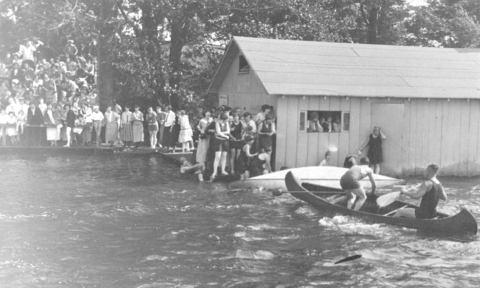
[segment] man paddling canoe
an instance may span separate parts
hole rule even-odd
[[[368,176],[372,186],[371,194],[373,195],[375,191],[376,187],[376,183],[373,174],[373,170],[370,168],[368,166],[370,162],[367,156],[360,159],[360,165],[355,165],[348,170],[340,179],[340,184],[342,188],[347,194],[349,198],[347,206],[350,210],[355,202],[355,206],[354,206],[353,210],[359,210],[362,206],[366,199],[366,194],[364,189],[361,185],[359,181]],[[359,198],[356,203],[355,201],[357,196]]]
[[[394,216],[397,217],[406,217],[422,219],[430,219],[435,217],[436,213],[436,207],[440,199],[445,201],[447,200],[447,196],[442,185],[436,177],[439,167],[437,164],[430,164],[425,171],[425,177],[428,179],[422,183],[419,187],[415,187],[408,189],[402,187],[401,194],[405,195],[413,199],[417,199],[422,198],[419,209],[409,208],[405,208],[398,210]]]

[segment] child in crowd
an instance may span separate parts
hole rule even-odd
[[[193,165],[188,161],[187,161],[185,157],[181,157],[180,160],[181,165],[180,172],[183,173],[193,173],[198,175],[198,178],[200,182],[203,182],[203,178],[204,166],[200,163]]]
[[[319,166],[330,166],[330,163],[329,162],[331,158],[332,153],[330,152],[332,151],[326,151],[325,156],[325,158],[320,162]]]

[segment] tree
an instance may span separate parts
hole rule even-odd
[[[99,31],[98,38],[98,51],[97,58],[98,77],[97,81],[98,87],[98,93],[101,107],[105,108],[113,105],[115,101],[114,82],[114,73],[112,61],[113,47],[114,38],[116,27],[114,20],[116,14],[115,5],[115,0],[102,0],[99,13],[98,22]]]
[[[405,0],[328,0],[326,6],[333,14],[336,20],[343,24],[348,31],[348,35],[346,38],[355,43],[381,44],[402,45],[406,34],[404,23],[405,19],[409,16],[408,11],[411,9]]]
[[[5,0],[0,2],[0,37],[16,44],[0,47],[4,51],[17,49],[22,38],[34,36],[43,39],[47,48],[45,52],[53,56],[61,51],[67,39],[75,39],[78,45],[98,42],[94,53],[98,58],[98,88],[102,106],[111,105],[115,101],[125,104],[157,105],[161,103],[170,104],[177,109],[189,103],[202,103],[205,99],[205,93],[223,53],[222,48],[233,35],[265,38],[406,45],[432,45],[436,40],[443,45],[478,45],[478,37],[470,37],[478,33],[478,3],[474,0],[431,0],[430,7],[414,9],[403,0],[165,0]],[[83,51],[92,51],[89,44],[79,48]]]
[[[480,2],[473,0],[430,0],[427,6],[416,8],[412,16],[407,22],[406,26],[409,33],[407,40],[407,45],[435,46],[457,48],[476,48],[480,47]]]

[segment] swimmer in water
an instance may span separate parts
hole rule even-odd
[[[181,164],[180,171],[182,173],[186,173],[197,174],[200,182],[203,182],[203,173],[205,169],[203,165],[204,164],[198,163],[194,165],[193,165],[188,161],[187,161],[185,157],[181,157],[180,160]]]

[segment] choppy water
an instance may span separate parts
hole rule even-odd
[[[285,287],[480,287],[480,244],[477,237],[464,238],[444,237],[420,234],[412,230],[383,225],[366,224],[359,220],[340,216],[329,218],[288,195],[276,197],[265,191],[228,191],[223,184],[199,183],[179,175],[177,167],[154,156],[115,155],[103,156],[69,156],[55,157],[10,155],[0,159],[0,287]],[[439,208],[447,212],[456,212],[458,205],[465,205],[480,219],[480,187],[477,179],[452,179],[442,179],[450,200]],[[335,261],[354,254],[362,254],[360,259],[335,265]]]

